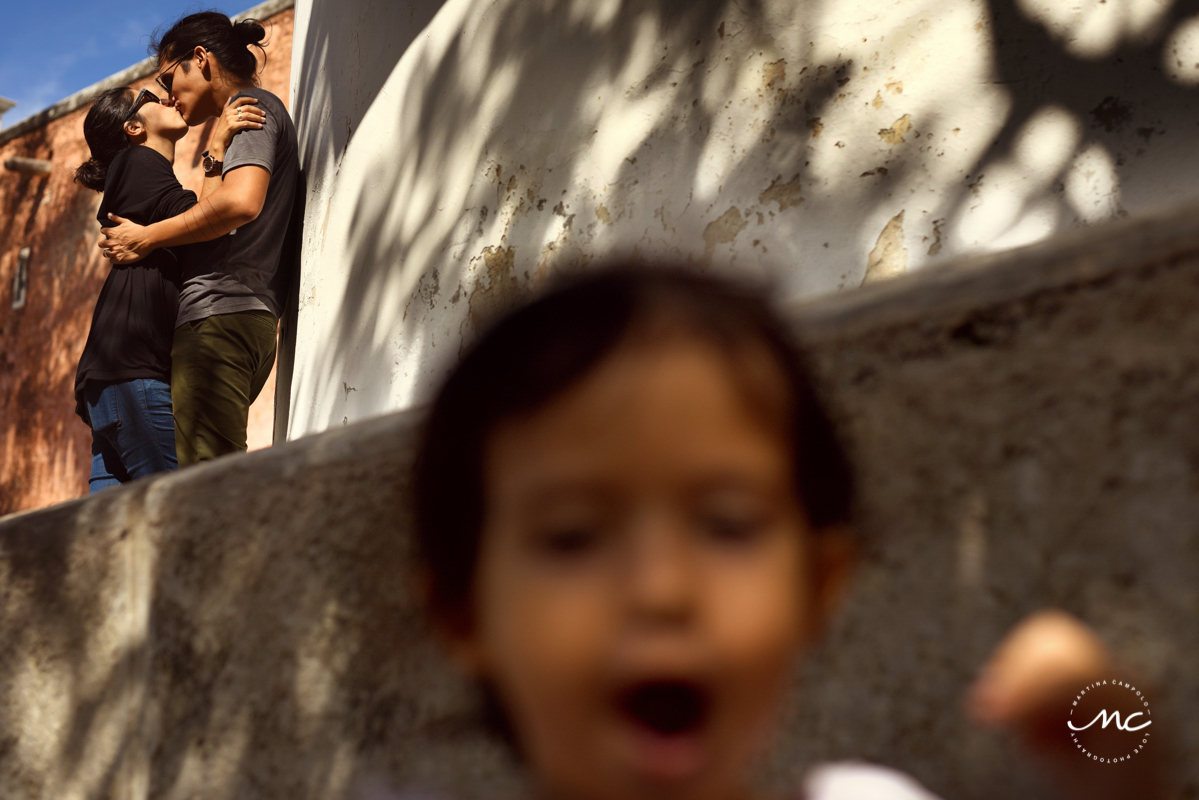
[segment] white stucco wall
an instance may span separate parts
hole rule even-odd
[[[1170,0],[763,0],[672,2],[665,0],[429,0],[399,5],[360,0],[320,4],[298,1],[292,86],[308,186],[289,439],[409,405],[421,398],[482,323],[551,273],[618,255],[689,261],[773,277],[786,297],[812,296],[935,264],[951,255],[1012,247],[1047,237],[1056,231],[1192,197],[1199,159],[1190,145],[1199,122],[1199,20],[1186,20]]]

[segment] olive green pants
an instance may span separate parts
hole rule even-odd
[[[183,324],[176,329],[173,336],[171,389],[175,426],[175,440],[179,467],[189,465],[228,453],[247,450],[248,410],[269,377],[275,358],[277,321],[269,311],[260,310],[219,315]]]

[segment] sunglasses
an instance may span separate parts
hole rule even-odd
[[[191,59],[194,53],[189,53],[175,61],[156,78],[156,82],[164,89],[169,97],[172,90],[173,78],[173,71],[182,63]]]
[[[143,88],[136,97],[131,110],[127,116],[126,121],[132,119],[142,107],[148,103],[160,103],[161,101],[155,94],[148,89]]]

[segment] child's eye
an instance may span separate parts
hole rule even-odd
[[[541,553],[554,557],[577,557],[595,551],[601,544],[601,533],[598,526],[588,525],[570,525],[544,529],[534,537],[534,546]]]
[[[714,541],[733,544],[748,543],[760,537],[769,526],[769,515],[762,503],[739,492],[719,492],[702,499],[697,510],[697,524],[704,535]]]
[[[705,534],[718,542],[737,543],[748,543],[756,539],[761,535],[765,528],[764,520],[758,515],[710,513],[705,515],[701,521]]]

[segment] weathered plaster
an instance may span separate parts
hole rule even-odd
[[[1011,248],[1077,226],[1195,196],[1197,159],[1188,134],[1199,122],[1190,54],[1199,40],[1182,10],[1160,0],[1114,0],[1067,4],[1038,0],[782,2],[628,0],[599,4],[505,0],[429,0],[393,8],[364,1],[323,5],[301,0],[293,81],[309,188],[289,437],[413,404],[428,391],[476,328],[483,310],[528,294],[550,275],[618,255],[699,263],[773,277],[784,297],[808,297],[858,285],[868,276],[920,270],[954,255]],[[493,261],[503,253],[504,275],[497,280]],[[339,389],[344,382],[360,389],[347,398]]]

